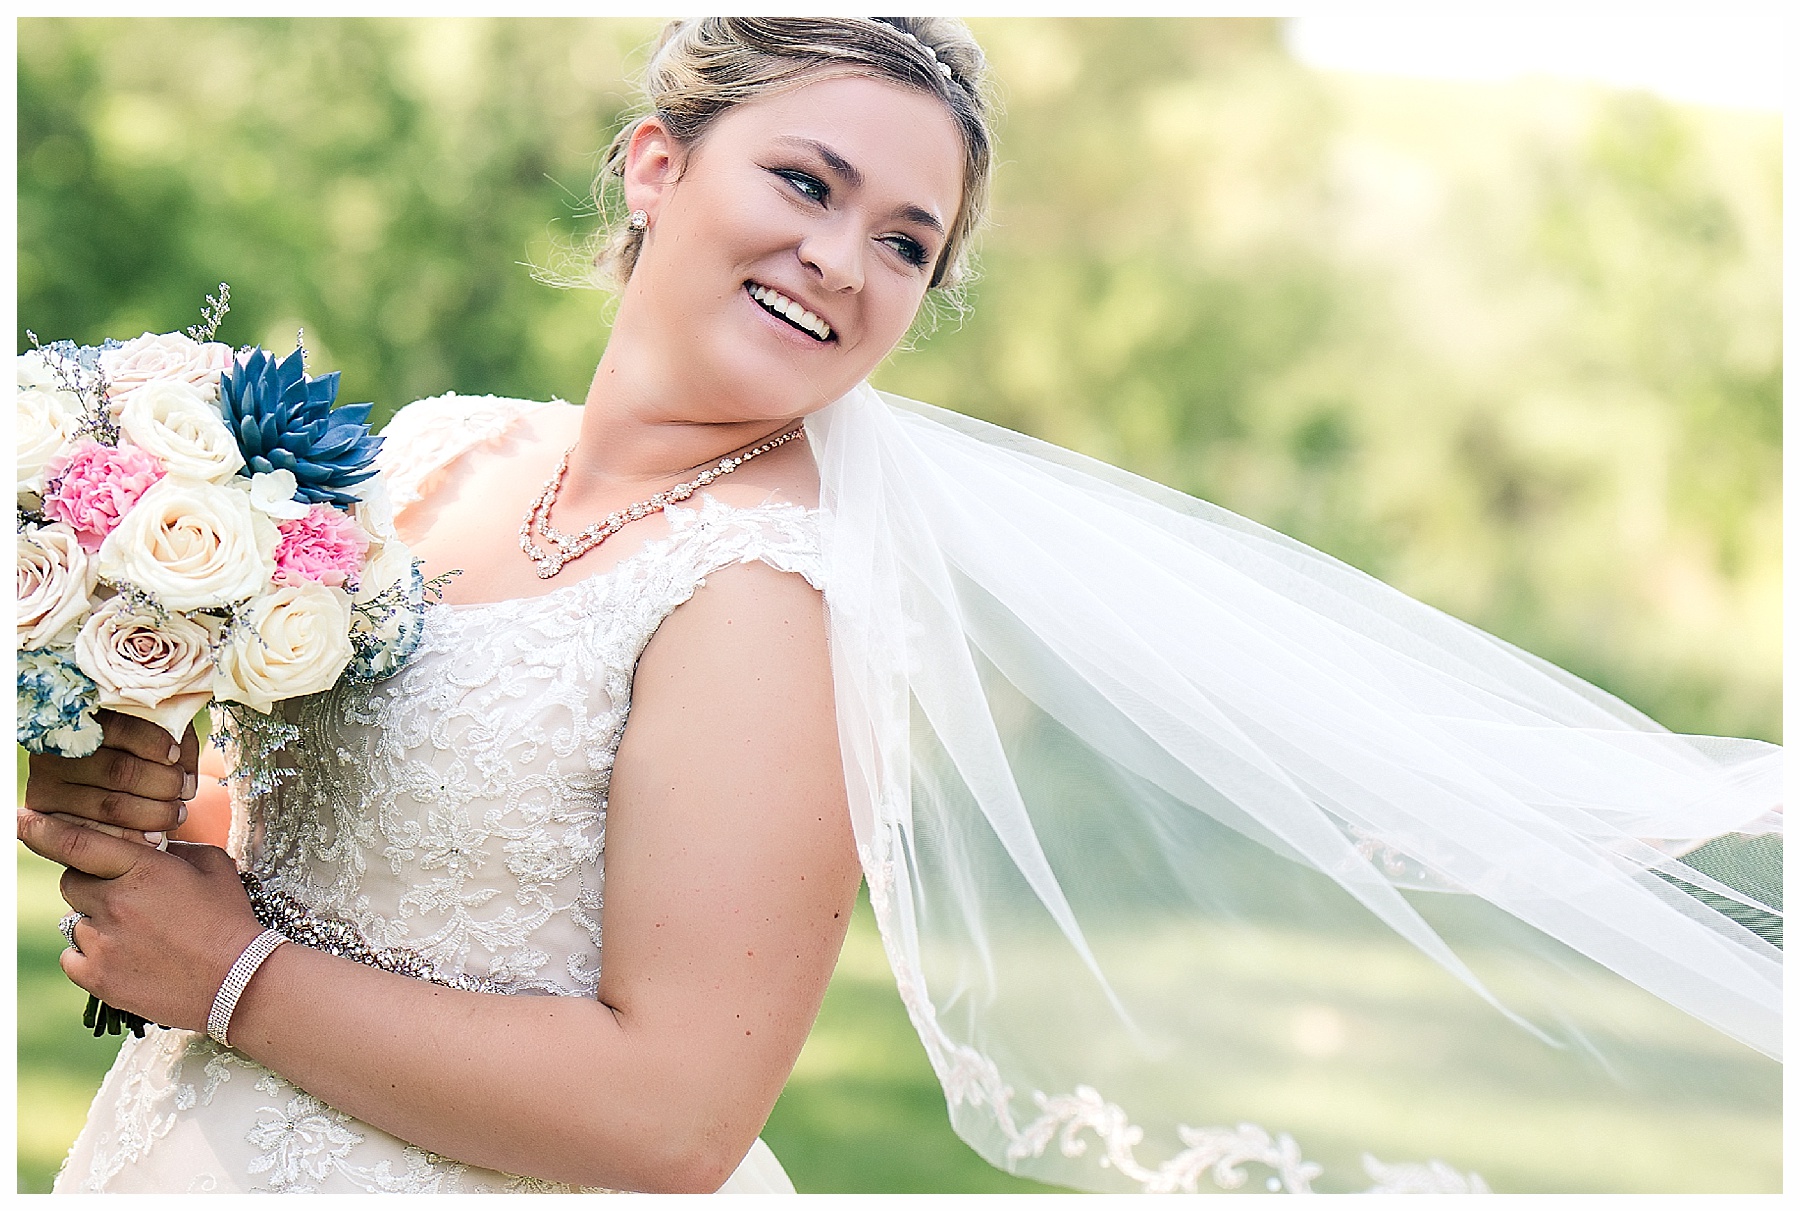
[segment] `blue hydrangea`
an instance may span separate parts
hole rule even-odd
[[[21,651],[17,655],[17,743],[34,753],[55,753],[72,758],[90,755],[100,747],[103,737],[98,718],[98,687],[67,655],[51,649]]]

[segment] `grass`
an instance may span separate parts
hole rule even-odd
[[[1157,963],[1140,953],[1125,965],[1149,979],[1193,983],[1197,970],[1211,991],[1184,1027],[1216,1052],[1206,1090],[1178,1090],[1183,1106],[1203,1113],[1206,1102],[1292,1133],[1339,1179],[1355,1183],[1361,1147],[1378,1153],[1382,1136],[1431,1144],[1487,1176],[1496,1189],[1518,1191],[1617,1190],[1625,1182],[1644,1192],[1774,1191],[1781,1187],[1780,1106],[1762,1064],[1643,993],[1599,984],[1570,1026],[1621,1024],[1689,1086],[1686,1098],[1644,1087],[1559,1088],[1542,1049],[1519,1032],[1497,1031],[1460,991],[1449,997],[1442,972],[1405,944],[1386,939],[1261,932],[1252,941],[1226,930],[1180,927],[1114,943],[1155,952]],[[1056,1190],[993,1169],[953,1134],[942,1092],[897,995],[865,895],[853,915],[848,938],[815,1028],[762,1134],[802,1192],[1050,1192]],[[46,1192],[117,1049],[117,1038],[96,1039],[79,1024],[85,997],[60,972],[58,867],[18,850],[18,1190]],[[1359,1005],[1397,1032],[1386,1041],[1363,1034],[1370,1063],[1326,1073],[1291,1064],[1291,1038],[1321,1011],[1292,1003],[1289,987],[1297,972],[1345,1016],[1343,1028],[1357,1033]],[[1431,1055],[1483,1086],[1477,1117],[1432,1117],[1401,1061]],[[1006,964],[1020,983],[1057,978],[1055,961],[1014,942]],[[1483,973],[1508,1003],[1530,1010],[1531,991],[1510,983],[1503,960]],[[1582,1141],[1617,1141],[1602,1153]],[[1123,991],[1156,999],[1154,986]]]

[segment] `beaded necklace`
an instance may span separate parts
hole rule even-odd
[[[567,535],[551,526],[550,512],[558,496],[575,448],[571,446],[563,455],[557,467],[527,511],[519,529],[521,551],[534,562],[539,579],[550,579],[566,565],[595,548],[630,522],[667,508],[754,458],[804,434],[803,424],[737,455],[727,457],[690,480],[611,514],[575,535]],[[546,550],[533,540],[534,528],[552,549]]]

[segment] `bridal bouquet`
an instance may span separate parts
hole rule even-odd
[[[152,720],[178,740],[199,710],[217,702],[240,721],[266,715],[282,700],[326,690],[345,677],[370,682],[397,671],[418,644],[428,586],[395,530],[382,481],[372,465],[381,442],[365,422],[372,404],[335,407],[339,373],[307,376],[302,347],[279,361],[259,347],[234,350],[211,339],[230,297],[223,287],[194,329],[83,348],[65,340],[34,348],[17,360],[17,737],[26,749],[75,757],[92,754],[101,744],[100,707]]]

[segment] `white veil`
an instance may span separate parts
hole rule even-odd
[[[1658,1147],[1692,1148],[1696,1115],[1737,1122],[1736,1148],[1763,1147],[1780,1102],[1780,748],[1756,741],[1675,735],[1598,689],[1285,537],[1194,499],[1056,447],[864,386],[808,420],[827,516],[827,598],[839,721],[853,821],[872,900],[902,997],[944,1088],[957,1132],[995,1165],[1078,1189],[1476,1189],[1547,1180],[1584,1190]],[[1532,1159],[1553,1146],[1571,1159],[1535,1170]]]

